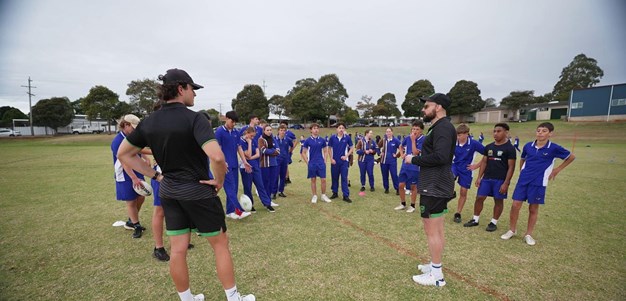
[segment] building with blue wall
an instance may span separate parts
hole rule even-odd
[[[603,86],[581,89],[576,89],[571,92],[569,104],[570,109],[568,119],[571,121],[609,121],[626,120],[626,83],[620,84]]]

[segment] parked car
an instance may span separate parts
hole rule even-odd
[[[349,126],[350,127],[365,127],[366,125],[362,123],[356,122],[358,123],[354,123]]]
[[[304,129],[304,126],[300,124],[294,124],[292,125],[288,128],[295,129],[300,129],[298,130]]]
[[[379,127],[379,124],[375,122],[373,122],[367,125],[369,127]]]
[[[270,124],[271,128],[276,129],[278,128],[280,124],[278,123],[272,123]]]
[[[401,127],[402,126],[409,126],[409,123],[400,123],[397,125]]]
[[[22,135],[20,131],[15,131],[11,129],[6,128],[2,128],[1,130],[0,128],[0,137],[9,137],[22,136]]]

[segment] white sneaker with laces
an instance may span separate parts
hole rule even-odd
[[[517,233],[510,230],[508,230],[505,234],[501,235],[501,239],[506,240],[508,240],[514,236]]]
[[[242,212],[240,216],[239,214],[239,219],[243,219],[251,215],[253,213],[247,212]]]
[[[276,207],[281,206],[279,204],[275,203],[272,201],[271,204],[272,207]]]
[[[256,297],[254,295],[250,294],[248,295],[246,295],[240,296],[240,301],[256,301]]]
[[[314,195],[311,200],[311,203],[315,204],[315,202],[316,204],[318,199],[317,195]]]
[[[397,211],[401,210],[405,210],[406,208],[406,206],[401,204],[399,205],[398,206],[393,209],[395,210],[399,210]]]
[[[537,243],[536,242],[530,235],[526,235],[525,237],[524,235],[524,240],[528,245],[533,246]]]
[[[423,273],[425,274],[430,273],[430,272],[432,268],[432,264],[431,263],[428,263],[424,264],[418,264],[417,268]]]
[[[408,213],[412,213],[416,210],[413,206],[409,206],[407,210],[405,211]]]
[[[321,197],[324,202],[328,203],[332,202],[329,197],[324,194],[322,194]]]
[[[238,215],[234,212],[233,212],[229,214],[227,214],[227,218],[228,217],[235,220],[240,219],[240,216]]]
[[[421,285],[430,286],[436,286],[441,287],[446,285],[446,283],[444,279],[443,278],[438,280],[434,278],[432,274],[430,273],[426,273],[421,275],[416,275],[412,277],[414,282]]]
[[[205,299],[204,295],[202,294],[197,294],[199,295],[194,295],[193,298],[194,301],[204,301]]]

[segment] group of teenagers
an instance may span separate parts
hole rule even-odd
[[[467,227],[478,226],[484,200],[492,196],[495,201],[493,217],[486,231],[495,231],[515,168],[517,140],[511,141],[507,123],[496,123],[493,132],[494,142],[484,146],[470,136],[469,127],[463,123],[454,129],[446,113],[452,103],[449,97],[440,93],[421,98],[423,120],[431,125],[425,134],[423,121],[412,122],[410,136],[394,137],[393,128],[387,128],[384,136],[376,141],[370,129],[352,139],[343,123],[339,123],[335,134],[328,138],[320,137],[317,123],[310,126],[311,137],[297,139],[283,122],[275,135],[271,126],[262,123],[257,116],[250,116],[249,124],[238,130],[234,127],[240,118],[234,110],[225,113],[225,123],[213,131],[208,115],[187,109],[194,104],[195,91],[200,88],[183,69],[171,69],[158,78],[164,83],[159,86],[159,104],[155,111],[141,122],[135,115],[124,115],[119,122],[119,132],[111,144],[115,169],[117,200],[125,201],[129,218],[124,227],[134,230],[133,237],[138,239],[145,229],[139,222],[138,213],[145,199],[133,190],[145,176],[151,178],[155,197],[152,230],[155,241],[154,255],[157,259],[170,262],[170,272],[181,301],[204,300],[203,294],[191,294],[186,257],[192,231],[208,240],[214,251],[217,274],[228,300],[255,300],[254,295],[241,295],[237,289],[224,218],[241,219],[251,215],[241,207],[238,200],[239,174],[245,194],[253,201],[252,188],[254,183],[260,201],[269,212],[275,211],[277,197],[285,197],[284,186],[290,182],[288,169],[294,149],[301,143],[300,155],[307,167],[307,176],[311,185],[311,203],[318,203],[317,178],[320,178],[321,200],[328,203],[339,196],[339,184],[344,202],[351,203],[348,176],[348,171],[355,157],[360,170],[361,194],[365,194],[366,176],[371,190],[375,192],[373,170],[375,165],[380,165],[385,193],[390,193],[389,175],[401,203],[394,210],[416,211],[417,195],[420,195],[419,211],[424,226],[431,262],[417,265],[421,273],[412,277],[413,281],[422,285],[444,286],[442,259],[445,242],[443,224],[448,202],[456,197],[455,182],[462,186],[454,221],[460,223],[462,210],[472,183],[472,170],[480,169],[475,184],[478,188],[473,218],[463,225]],[[537,126],[535,141],[525,144],[521,151],[520,175],[514,191],[510,216],[510,229],[500,237],[507,240],[516,235],[516,225],[523,202],[529,202],[528,228],[523,237],[528,245],[536,244],[531,235],[537,219],[539,205],[544,203],[547,182],[574,160],[574,155],[564,148],[550,141],[554,126],[548,122]],[[162,237],[164,219],[167,234],[170,238],[171,256],[164,250]],[[330,163],[332,196],[326,196],[326,162]],[[225,211],[217,194],[223,187],[226,197]],[[478,163],[472,164],[475,152],[484,155]],[[556,157],[565,161],[554,169]],[[398,174],[396,158],[403,160]],[[410,207],[406,202],[407,193],[411,196]],[[155,161],[147,160],[145,155],[152,155]]]

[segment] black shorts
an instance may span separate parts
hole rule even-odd
[[[199,200],[175,200],[162,198],[161,203],[165,214],[166,232],[169,236],[185,234],[192,231],[197,232],[202,236],[215,236],[227,230],[225,220],[225,213],[221,201],[219,197]]]
[[[448,198],[444,198],[424,195],[420,194],[420,212],[422,218],[434,218],[439,217],[448,212],[447,203],[452,199]]]

